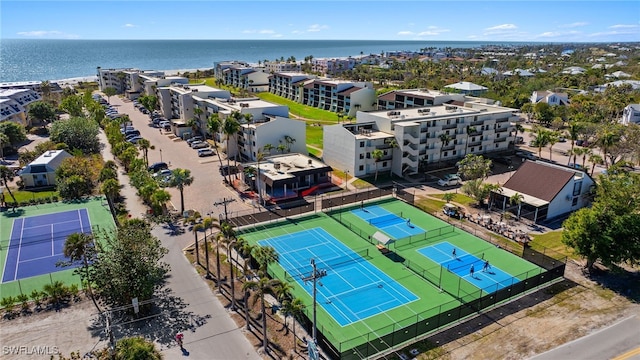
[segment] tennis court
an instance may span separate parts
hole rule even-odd
[[[411,223],[409,218],[406,219],[393,213],[392,213],[378,205],[372,205],[353,210],[350,212],[379,229],[394,239],[398,239],[406,237],[425,233],[425,230],[416,225]]]
[[[87,209],[83,208],[54,214],[40,215],[14,219],[11,234],[8,253],[3,274],[2,282],[6,282],[49,273],[57,271],[56,263],[65,260],[63,249],[67,237],[74,233],[84,233],[91,234],[91,225]]]
[[[419,249],[418,252],[441,266],[451,272],[480,289],[487,291],[497,291],[520,281],[513,276],[492,265],[488,268],[484,269],[485,261],[490,259],[484,257],[484,253],[478,257],[452,245],[451,243],[445,241],[430,246]],[[474,272],[472,276],[470,271],[472,265],[474,268]],[[452,254],[455,248],[455,255]]]
[[[54,265],[59,261],[67,260],[63,255],[63,247],[68,235],[78,232],[87,233],[95,233],[97,229],[108,231],[116,226],[104,197],[95,197],[71,202],[56,202],[23,207],[15,212],[0,212],[0,270],[2,270],[0,285],[0,292],[5,296],[16,296],[20,294],[29,294],[34,290],[41,291],[43,286],[60,280],[67,285],[80,284],[80,279],[74,272],[74,267],[58,267]]]
[[[317,287],[317,301],[340,325],[344,326],[416,300],[418,297],[372,265],[362,255],[368,255],[368,250],[363,253],[354,252],[319,226],[307,230],[259,241],[259,246],[271,246],[278,252],[280,265],[311,295],[313,282],[305,279],[312,275],[312,270],[305,274],[302,269],[310,269],[310,259],[315,259],[318,272],[323,274],[320,281],[322,285]]]

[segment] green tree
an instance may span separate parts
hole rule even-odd
[[[521,206],[523,199],[524,201],[524,197],[522,194],[515,192],[509,199],[509,203],[518,207],[517,218],[519,220],[520,220]]]
[[[120,185],[117,179],[109,178],[102,183],[101,188],[102,193],[106,196],[109,203],[111,209],[115,209],[115,200],[119,195]]]
[[[114,96],[117,94],[117,90],[113,87],[106,87],[103,91],[103,92],[107,97],[107,102],[110,103],[110,97]]]
[[[118,360],[159,360],[163,359],[162,353],[158,350],[153,342],[147,340],[142,337],[130,337],[121,339],[116,343],[115,356],[113,359]]]
[[[174,187],[178,189],[180,193],[181,213],[184,213],[185,209],[184,202],[184,188],[191,185],[195,179],[191,175],[190,170],[177,168],[172,170],[172,174],[171,178],[169,182],[169,186]]]
[[[477,132],[477,128],[474,126],[469,125],[469,126],[466,127],[466,135],[465,150],[465,154],[467,154],[468,150],[469,137],[472,135],[475,135]]]
[[[485,179],[489,175],[491,167],[491,160],[483,157],[482,155],[468,154],[461,160],[457,162],[458,172],[464,179]]]
[[[280,281],[276,279],[270,279],[265,276],[256,281],[248,281],[243,284],[243,290],[250,290],[254,292],[253,303],[260,301],[261,309],[262,326],[263,348],[264,352],[269,354],[269,341],[267,335],[267,317],[265,303],[265,297],[268,295],[273,294],[275,288]]]
[[[228,116],[222,125],[222,130],[225,135],[226,142],[227,162],[227,166],[230,167],[230,138],[235,137],[240,129],[240,124],[237,119],[232,116]],[[228,182],[230,186],[232,184],[231,177],[231,173],[229,170],[228,175]],[[235,153],[238,154],[237,148],[237,144]],[[235,111],[232,115],[235,113],[240,114]]]
[[[145,163],[146,168],[147,167],[149,166],[148,153],[149,149],[155,149],[155,146],[151,145],[150,141],[147,139],[139,139],[136,145],[142,150],[143,155],[143,159]]]
[[[110,306],[121,306],[130,304],[132,299],[137,297],[141,302],[152,298],[156,290],[162,286],[169,267],[162,259],[169,251],[162,246],[160,240],[150,234],[150,225],[145,221],[138,219],[128,219],[117,230],[111,233],[107,233],[101,241],[97,242],[99,255],[97,260],[93,264],[95,271],[95,282],[102,298]]]
[[[449,134],[443,133],[438,136],[438,137],[441,142],[440,155],[439,161],[442,161],[442,157],[443,151],[445,146],[448,146],[451,141],[453,139]]]
[[[282,311],[285,316],[285,326],[287,326],[287,317],[290,316],[293,318],[292,325],[292,329],[294,345],[294,353],[297,352],[296,322],[302,318],[304,311],[306,306],[301,299],[297,298],[292,299],[284,300],[283,304]]]
[[[69,119],[57,121],[51,125],[50,135],[50,139],[57,143],[65,143],[72,151],[77,149],[81,151],[85,154],[96,154],[100,152],[100,143],[98,138],[99,128],[98,124],[94,121],[83,117],[73,117]]]
[[[24,126],[11,121],[4,121],[0,123],[0,133],[5,134],[8,138],[8,143],[12,145],[16,145],[21,143],[27,140],[26,132]]]
[[[77,262],[81,262],[81,266],[73,271],[79,275],[83,283],[85,283],[87,287],[87,291],[98,312],[102,312],[102,311],[97,302],[92,287],[94,281],[93,272],[91,266],[97,259],[97,249],[94,242],[94,238],[91,234],[79,233],[73,233],[67,237],[64,245],[63,252],[64,256],[70,260],[62,264],[64,266],[70,266]]]
[[[0,178],[2,179],[2,183],[5,185],[5,189],[7,190],[13,201],[13,203],[17,205],[17,201],[9,185],[9,183],[13,180],[14,176],[14,172],[6,166],[2,165],[0,165]]]
[[[67,200],[74,200],[81,199],[83,196],[91,194],[91,191],[86,182],[84,178],[79,175],[71,175],[71,176],[60,179],[57,180],[57,189],[61,198]]]
[[[223,166],[222,159],[219,150],[217,142],[218,133],[220,132],[222,125],[220,121],[218,113],[212,113],[207,121],[207,129],[213,140],[216,153],[219,160],[220,166],[221,167]]]
[[[451,201],[455,198],[455,194],[450,192],[446,192],[448,193],[444,193],[442,199],[447,202],[445,203],[450,203],[450,201]]]
[[[371,153],[371,155],[375,162],[375,171],[374,182],[377,182],[378,172],[378,164],[382,159],[384,155],[383,151],[379,149],[374,149]]]
[[[586,259],[586,266],[590,271],[598,260],[607,267],[624,262],[633,266],[640,263],[640,175],[631,172],[617,171],[609,171],[606,176],[600,176],[600,183],[596,191],[595,199],[591,207],[581,209],[573,214],[564,222],[563,241],[566,245],[571,246],[576,254]]]
[[[9,137],[5,134],[4,133],[0,133],[0,160],[4,160],[4,148],[5,146],[10,144]]]
[[[61,104],[59,105],[59,109],[67,113],[72,117],[81,117],[83,114],[83,100],[81,96],[77,95],[71,95],[63,98]]]
[[[28,113],[30,117],[36,119],[39,123],[50,122],[55,120],[56,116],[54,107],[50,104],[46,102],[41,101],[30,104]]]
[[[498,184],[483,183],[481,178],[472,180],[466,181],[461,188],[462,192],[476,200],[479,206],[482,207],[485,201],[490,195],[493,190],[499,192],[501,188]]]
[[[259,266],[259,276],[267,276],[267,268],[269,264],[277,262],[279,258],[277,251],[273,247],[269,246],[258,246],[254,248],[252,255],[258,264]]]
[[[545,147],[549,144],[549,140],[551,132],[542,127],[539,126],[534,129],[532,144],[534,147],[538,148],[538,157],[541,158],[542,148]]]
[[[296,142],[296,139],[288,135],[285,135],[284,138],[286,146],[287,152],[290,153],[292,145]]]

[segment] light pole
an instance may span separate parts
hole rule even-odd
[[[318,271],[316,266],[315,259],[311,257],[310,263],[312,267],[312,271],[311,275],[303,278],[303,282],[313,281],[313,318],[312,333],[312,337],[314,344],[317,344],[317,340],[316,333],[317,335],[316,316],[316,306],[317,288],[316,283],[317,285],[317,280],[327,275],[326,270],[320,270]]]
[[[345,170],[344,173],[345,171],[345,190],[348,190],[348,178],[349,170]]]
[[[160,147],[159,151],[160,155],[160,162],[162,162],[162,150]]]

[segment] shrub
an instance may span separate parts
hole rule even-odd
[[[13,313],[14,304],[16,303],[16,298],[15,298],[11,296],[3,298],[0,301],[0,306],[5,309],[5,314],[7,317],[11,317]]]
[[[69,289],[60,281],[56,281],[51,284],[46,284],[43,288],[44,292],[46,293],[48,297],[49,303],[57,306],[66,299],[69,295]]]
[[[43,296],[44,298],[45,294],[35,289],[31,292],[30,297],[32,301],[33,299],[36,309],[38,309],[41,307]]]
[[[68,287],[68,291],[71,296],[74,300],[75,301],[79,301],[80,299],[79,292],[79,288],[77,284],[72,284],[72,285]]]
[[[21,294],[17,296],[17,302],[20,302],[21,304],[21,308],[23,312],[27,312],[28,311],[30,307],[29,300],[29,296],[25,294]]]

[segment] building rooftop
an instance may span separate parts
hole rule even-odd
[[[584,174],[583,172],[542,162],[532,161],[525,161],[512,176],[503,186],[504,189],[509,189],[515,192],[542,200],[548,202],[552,201],[556,196],[572,178],[578,174]]]
[[[300,175],[300,173],[310,171],[315,172],[321,170],[332,171],[331,167],[317,160],[305,155],[297,153],[292,153],[290,154],[276,155],[268,157],[259,163],[260,173],[274,181],[286,179],[293,179]],[[257,167],[257,162],[253,163],[244,165],[246,167],[250,166]]]

